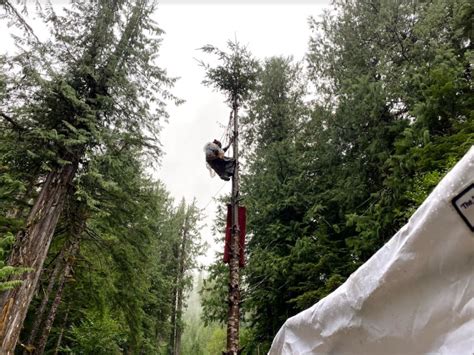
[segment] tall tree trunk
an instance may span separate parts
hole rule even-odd
[[[175,338],[174,347],[174,351],[173,355],[180,355],[181,344],[182,326],[182,303],[183,305],[182,298],[183,291],[181,286],[178,292],[177,308],[176,325]]]
[[[70,252],[68,253],[66,262],[63,273],[61,275],[58,284],[58,288],[47,318],[44,324],[42,333],[38,341],[38,345],[34,353],[35,355],[39,355],[43,354],[46,346],[47,340],[49,335],[57,313],[58,308],[62,299],[64,289],[66,282],[66,278],[69,277],[79,248],[80,240],[76,238],[71,244]]]
[[[182,328],[181,324],[182,320],[183,296],[183,282],[185,269],[186,247],[188,240],[188,214],[185,210],[184,219],[181,224],[180,237],[180,244],[176,252],[176,257],[178,261],[178,266],[176,270],[175,281],[175,285],[173,291],[173,304],[171,320],[172,320],[172,333],[170,339],[169,353],[172,355],[180,355]]]
[[[239,254],[240,248],[239,241],[240,231],[238,221],[239,193],[239,176],[238,127],[238,108],[237,99],[234,97],[233,104],[234,132],[233,151],[233,157],[236,162],[234,173],[232,179],[232,195],[231,199],[232,207],[232,228],[230,248],[229,275],[228,313],[227,336],[227,355],[237,355],[239,351],[239,332],[240,310],[240,289],[239,285],[240,281],[239,271]]]
[[[51,293],[55,285],[60,271],[63,267],[64,263],[64,256],[66,252],[67,244],[64,244],[59,254],[54,268],[49,279],[48,285],[45,291],[40,305],[36,311],[35,316],[31,330],[27,342],[27,348],[31,347],[35,342],[36,337],[41,324],[43,323],[45,315],[46,307],[49,302]],[[22,355],[26,355],[30,354],[30,350],[25,350]]]
[[[172,327],[171,331],[169,344],[168,348],[168,352],[170,355],[174,355],[176,347],[176,336],[177,326],[176,328],[177,322],[177,294],[179,285],[178,284],[178,273],[176,273],[174,282],[174,286],[172,292],[172,300],[171,319],[171,323]]]
[[[179,259],[178,279],[177,288],[177,294],[176,317],[176,323],[175,325],[176,329],[175,334],[174,351],[174,355],[180,355],[181,344],[182,326],[182,317],[183,299],[184,277],[185,267],[186,253],[186,249],[188,234],[188,218],[187,214],[186,214],[181,235],[182,238],[181,243]]]
[[[9,265],[27,267],[33,270],[25,273],[21,278],[23,282],[19,287],[5,292],[1,300],[0,330],[1,354],[13,354],[28,308],[36,288],[38,281],[57,223],[65,202],[69,186],[73,179],[77,169],[77,162],[63,166],[57,170],[50,172],[47,177],[45,183],[28,216],[25,229],[19,233],[8,262]]]

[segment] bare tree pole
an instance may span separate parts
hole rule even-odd
[[[227,341],[227,355],[237,355],[239,350],[239,332],[240,310],[240,300],[239,249],[239,245],[240,231],[238,219],[239,199],[239,170],[238,131],[238,107],[237,96],[233,97],[233,119],[234,123],[233,138],[233,157],[235,161],[234,173],[232,179],[232,194],[231,201],[232,225],[230,249],[230,255],[229,268],[230,272],[229,279],[228,312]]]
[[[239,224],[240,179],[239,174],[239,126],[238,111],[242,103],[249,99],[257,81],[259,70],[259,62],[254,59],[249,51],[235,40],[234,42],[228,42],[229,52],[227,53],[211,45],[207,45],[201,48],[204,52],[217,55],[220,62],[216,67],[200,62],[206,71],[206,79],[202,82],[208,86],[212,86],[226,95],[226,102],[232,108],[233,122],[233,156],[235,164],[232,178],[231,215],[231,234],[229,260],[229,281],[228,304],[227,345],[227,351],[222,353],[229,355],[236,355],[240,353],[239,346],[240,296],[240,267],[239,262],[241,230]]]

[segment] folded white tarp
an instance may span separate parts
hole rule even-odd
[[[402,355],[419,354],[474,354],[474,146],[463,159],[451,170],[414,214],[407,224],[384,246],[353,274],[336,290],[310,308],[287,320],[275,337],[269,354],[398,354]]]

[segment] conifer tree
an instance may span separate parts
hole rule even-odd
[[[175,212],[173,223],[175,227],[176,238],[173,246],[175,263],[173,273],[174,273],[173,288],[171,296],[171,302],[172,306],[171,315],[171,332],[169,346],[169,354],[176,355],[181,354],[181,338],[183,330],[183,312],[185,305],[185,293],[192,285],[192,277],[190,273],[191,269],[196,266],[196,258],[201,252],[202,248],[198,232],[200,231],[197,224],[200,215],[194,201],[191,205],[187,206],[183,199]]]
[[[63,17],[55,14],[52,8],[47,9],[45,20],[52,28],[53,38],[44,45],[30,44],[30,49],[15,57],[15,63],[28,73],[23,84],[30,88],[30,100],[9,100],[8,110],[14,115],[14,122],[22,122],[22,128],[28,131],[27,141],[35,155],[40,157],[42,170],[38,172],[37,180],[42,184],[27,217],[24,228],[17,235],[15,244],[9,258],[9,265],[30,267],[33,271],[26,273],[21,286],[4,294],[1,302],[3,318],[0,329],[3,353],[11,353],[16,343],[56,226],[74,178],[93,152],[97,149],[105,149],[112,144],[139,147],[145,154],[156,155],[159,151],[157,141],[158,119],[165,116],[163,103],[157,100],[157,94],[171,97],[163,87],[172,84],[164,72],[153,64],[159,41],[156,37],[162,32],[148,19],[155,6],[144,0],[135,4],[124,1],[110,3],[106,1],[87,3],[76,1]],[[147,101],[154,102],[153,109]]]

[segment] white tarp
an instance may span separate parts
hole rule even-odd
[[[474,223],[474,146],[463,159],[451,170],[414,214],[407,224],[385,245],[354,273],[336,290],[310,308],[287,320],[275,337],[269,354],[398,354],[402,355],[419,354],[474,354],[474,233],[471,228]]]

